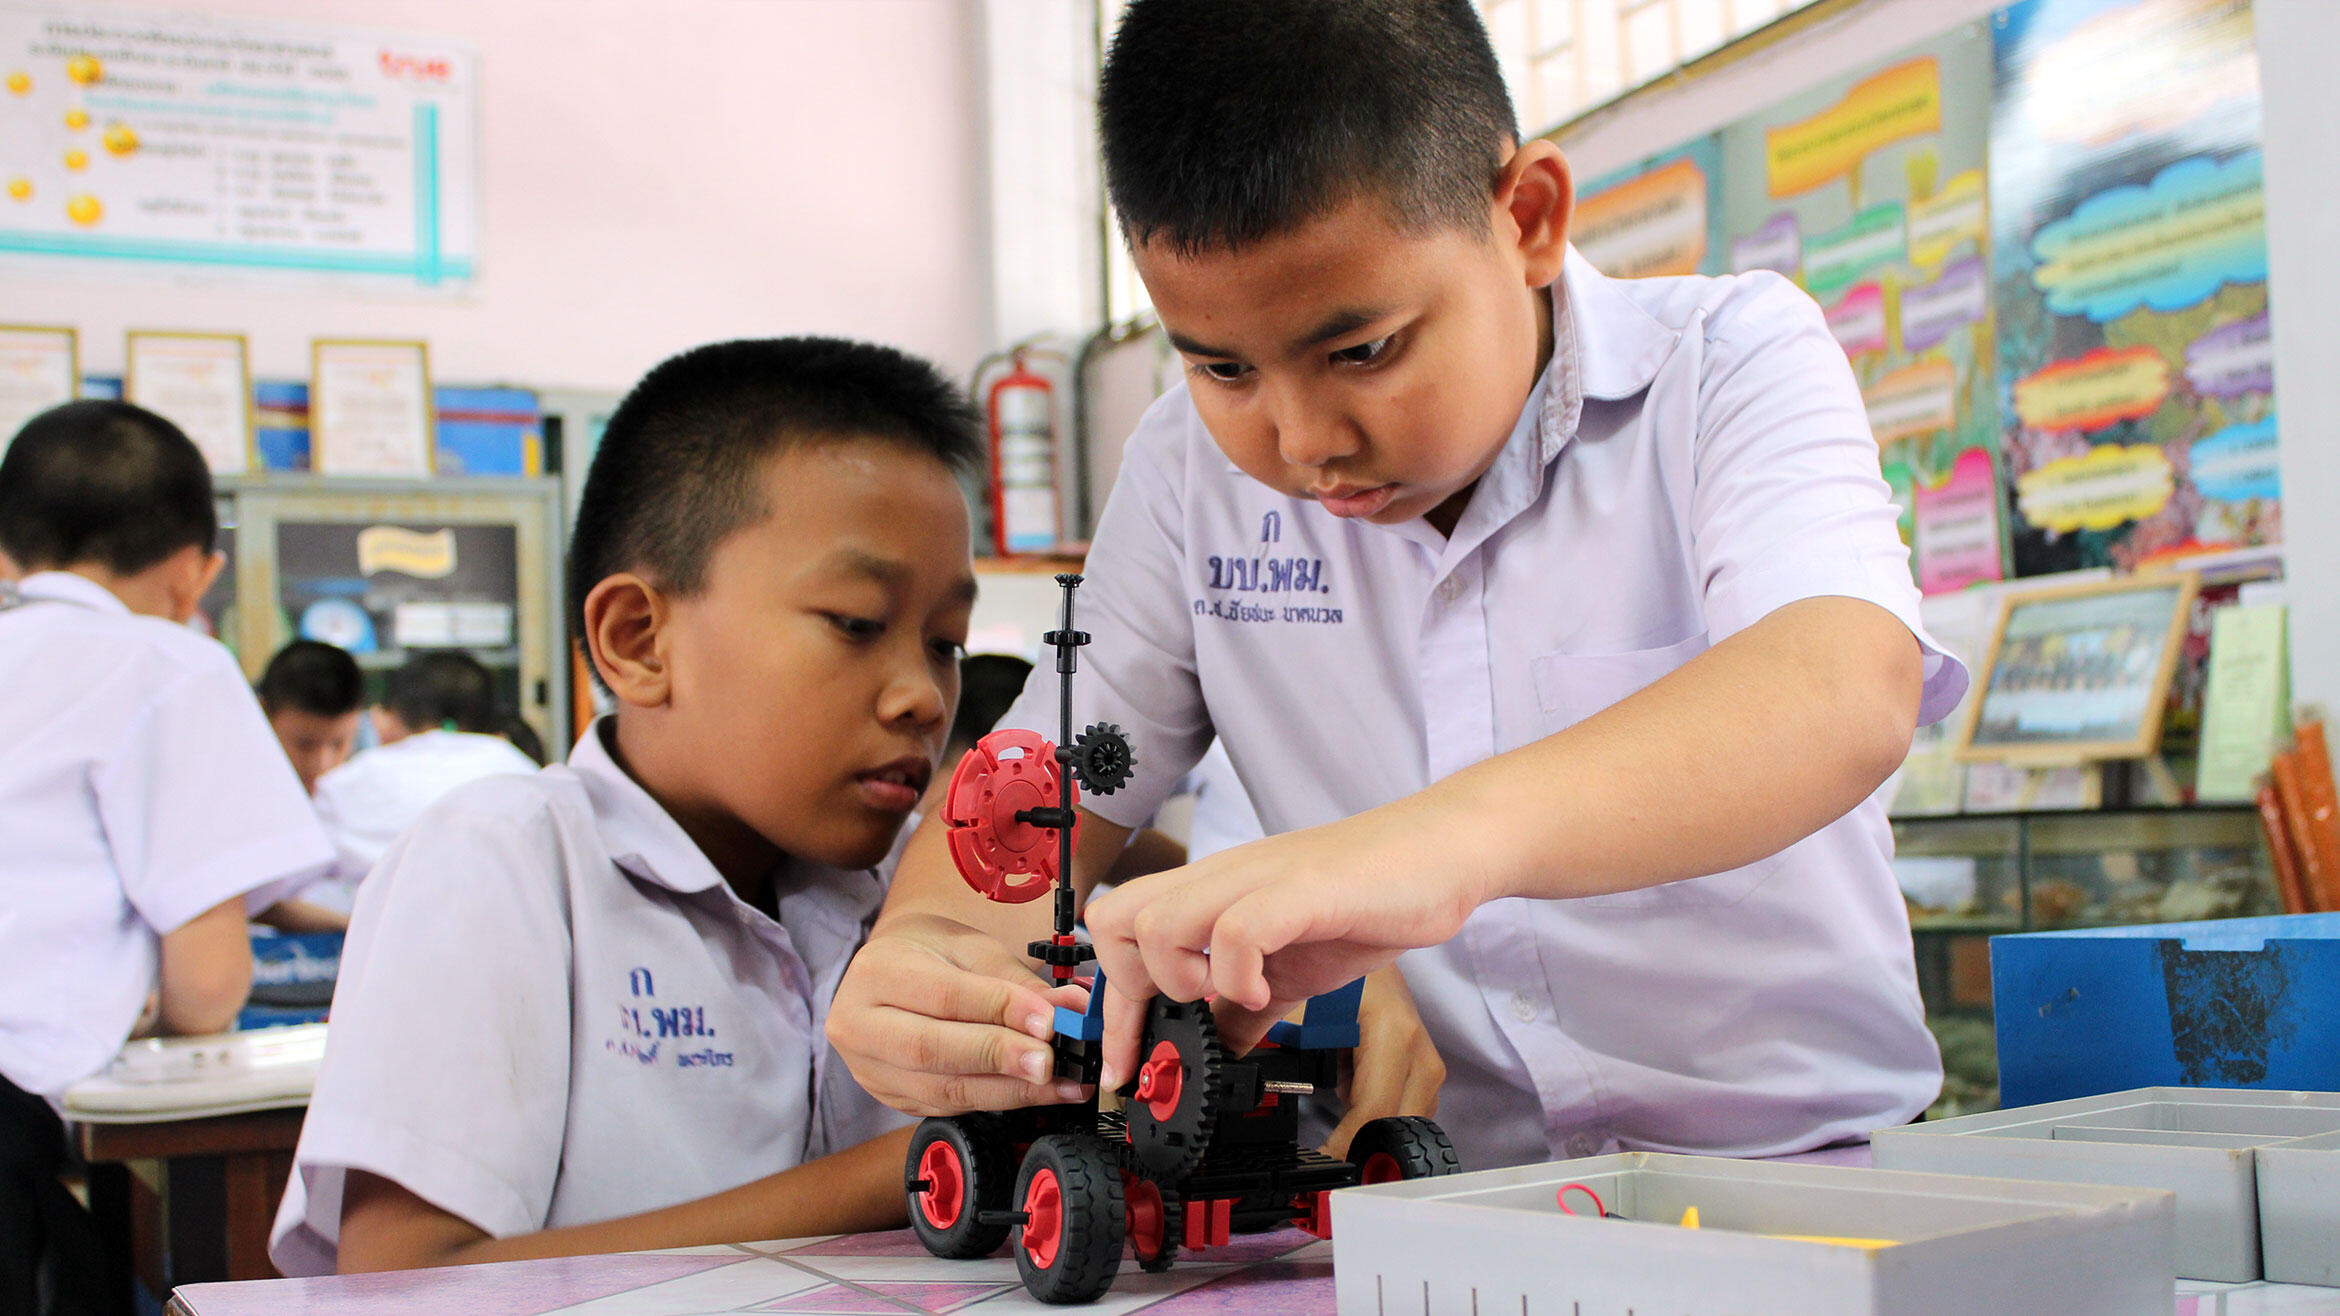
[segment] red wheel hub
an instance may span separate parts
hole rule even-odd
[[[1160,1188],[1150,1181],[1125,1173],[1124,1178],[1127,1231],[1135,1256],[1141,1261],[1152,1260],[1163,1253],[1167,1240],[1167,1214]]]
[[[926,1147],[920,1158],[918,1175],[927,1185],[919,1195],[920,1210],[929,1224],[938,1229],[948,1230],[958,1221],[965,1202],[965,1175],[961,1159],[955,1147],[947,1141],[937,1140]]]
[[[1058,843],[1056,830],[1017,820],[1018,812],[1077,803],[1077,787],[1067,780],[1055,758],[1055,746],[1038,733],[1022,729],[1005,729],[986,734],[961,760],[951,778],[943,809],[951,852],[959,872],[972,888],[995,902],[1022,903],[1049,892],[1058,877]]]
[[[1157,1121],[1168,1121],[1177,1109],[1183,1083],[1184,1065],[1173,1042],[1165,1040],[1157,1044],[1150,1056],[1140,1067],[1133,1097],[1144,1103]]]
[[[1360,1171],[1361,1183],[1374,1184],[1396,1182],[1404,1178],[1402,1167],[1396,1157],[1384,1152],[1375,1152],[1368,1156]]]
[[[1052,1267],[1057,1257],[1063,1229],[1063,1207],[1061,1190],[1055,1170],[1043,1168],[1036,1173],[1028,1184],[1023,1208],[1027,1219],[1020,1242],[1036,1268],[1044,1271]]]

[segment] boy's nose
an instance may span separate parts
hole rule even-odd
[[[1298,405],[1279,407],[1273,419],[1279,454],[1288,466],[1315,469],[1355,454],[1361,445],[1356,431],[1341,414],[1329,410]]]
[[[921,664],[918,668],[904,671],[889,683],[881,701],[880,716],[886,722],[907,722],[918,727],[939,724],[948,712],[949,696],[935,676]]]

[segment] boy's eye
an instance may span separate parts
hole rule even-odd
[[[1396,335],[1392,334],[1331,353],[1332,360],[1337,364],[1359,365],[1371,363],[1384,356],[1394,341]]]
[[[1202,374],[1217,382],[1224,383],[1238,383],[1248,371],[1248,367],[1236,362],[1219,361],[1199,363],[1192,368],[1194,372]]]
[[[955,664],[965,655],[965,647],[962,641],[945,638],[932,641],[932,647],[939,660]]]
[[[827,614],[827,618],[833,626],[848,637],[858,640],[874,639],[883,634],[885,627],[883,622],[873,619],[840,614]]]

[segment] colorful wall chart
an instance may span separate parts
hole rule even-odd
[[[2257,65],[2249,5],[2234,0],[2028,0],[1996,14],[1990,181],[2001,424],[2015,572],[2027,576],[2107,564],[2126,570],[2190,552],[2278,542],[2280,507],[2263,214]]]
[[[1727,268],[1715,192],[1719,170],[1719,138],[1710,134],[1675,150],[1582,184],[1571,224],[1571,238],[1581,254],[1601,272],[1619,278],[1722,273]]]
[[[2001,577],[2003,535],[1999,514],[1985,166],[1991,63],[1989,30],[1980,22],[1951,30],[1873,69],[1829,81],[1723,129],[1720,207],[1728,272],[1771,269],[1794,279],[1818,300],[1860,383],[1922,588],[1931,594]]]
[[[118,14],[69,5],[0,9],[0,257],[19,262],[288,271],[426,287],[458,285],[471,279],[477,250],[475,119],[477,57],[446,42],[195,16]]]

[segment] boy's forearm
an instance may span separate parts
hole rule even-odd
[[[712,1196],[616,1219],[496,1239],[389,1184],[390,1203],[344,1209],[341,1247],[342,1273],[601,1254],[859,1232],[900,1227],[906,1219],[903,1168],[910,1132],[906,1127],[845,1150]]]
[[[1473,860],[1461,877],[1478,901],[1509,895],[1550,898],[1603,894],[1725,871],[1772,855],[1844,814],[1877,788],[1907,755],[1922,683],[1921,654],[1906,626],[1879,606],[1850,598],[1816,598],[1784,606],[1652,686],[1581,724],[1451,776],[1392,808],[1416,810],[1423,825],[1473,842],[1459,849]]]

